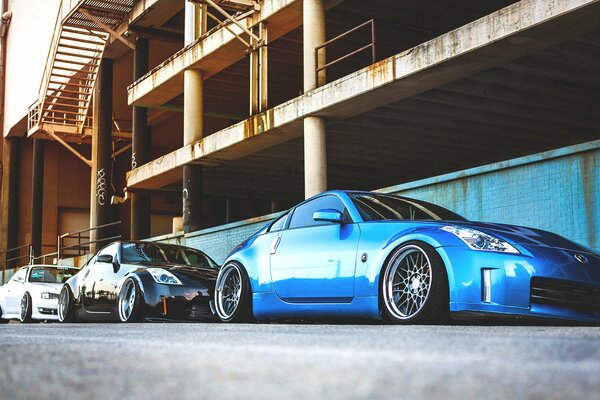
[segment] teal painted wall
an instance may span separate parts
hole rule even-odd
[[[598,250],[600,246],[600,140],[538,154],[382,189],[381,192],[398,194],[435,203],[450,209],[471,220],[495,222],[527,226],[551,231]],[[250,220],[183,235],[172,235],[154,239],[183,244],[203,250],[221,264],[230,250],[243,240],[258,230],[268,221],[275,218],[274,214]]]
[[[382,189],[381,192],[398,194],[431,202],[450,209],[471,220],[504,223],[532,227],[554,232],[595,249],[600,249],[600,141],[588,143],[481,167],[403,185]]]

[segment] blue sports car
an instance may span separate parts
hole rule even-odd
[[[469,221],[444,208],[418,200],[378,193],[349,191],[329,191],[311,198],[294,207],[236,247],[227,258],[217,278],[214,309],[223,322],[292,318],[353,317],[383,319],[399,324],[444,322],[449,318],[487,317],[546,318],[593,323],[600,323],[600,254],[555,234],[531,228]]]

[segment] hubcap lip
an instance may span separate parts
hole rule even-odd
[[[26,296],[25,294],[21,300],[20,321],[22,322],[25,320],[27,312],[29,300],[27,295]]]
[[[131,281],[127,281],[124,286],[121,292],[123,295],[119,297],[119,314],[120,318],[123,322],[127,321],[131,317],[133,309],[135,304],[136,298],[136,292],[134,283]]]
[[[58,306],[59,321],[63,321],[65,320],[68,304],[68,294],[67,289],[63,288],[60,293],[59,297]]]
[[[239,305],[241,297],[242,285],[241,273],[238,266],[231,264],[227,264],[221,272],[217,280],[215,294],[215,302],[217,314],[221,319],[226,320],[232,317],[236,311]]]
[[[388,310],[393,316],[399,320],[408,320],[414,318],[422,309],[426,303],[430,293],[433,274],[430,259],[421,247],[414,245],[409,245],[403,247],[396,252],[390,261],[391,267],[387,268],[384,275],[383,284],[383,289],[384,301]],[[406,271],[407,277],[404,279],[406,283],[403,288],[403,282],[394,281],[402,264],[408,257],[417,254],[417,260],[422,256],[419,267],[415,265],[414,259],[409,259],[414,262],[412,271]],[[405,311],[401,310],[401,306],[410,299],[413,303],[413,306],[407,305]],[[395,300],[395,293],[402,292],[404,295]],[[414,288],[416,283],[418,283],[418,287]],[[426,293],[420,295],[424,290]],[[405,301],[400,301],[405,297]],[[420,273],[416,272],[420,269]]]

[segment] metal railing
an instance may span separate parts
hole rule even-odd
[[[52,252],[44,254],[40,256],[34,256],[33,245],[31,244],[24,245],[9,249],[6,252],[0,253],[0,260],[2,260],[3,265],[0,269],[4,270],[29,264],[37,263],[46,264],[53,264],[54,259],[47,260],[51,257],[57,256],[57,252]],[[49,248],[56,249],[56,245],[44,244],[40,246],[44,250]]]
[[[58,259],[62,259],[66,257],[78,257],[89,253],[92,245],[113,241],[121,238],[121,234],[106,237],[102,236],[99,240],[93,233],[120,225],[122,221],[118,221],[70,233],[66,233],[59,236],[58,239],[57,251]]]
[[[91,228],[70,233],[66,233],[58,236],[56,245],[44,244],[41,245],[42,255],[34,257],[33,244],[28,244],[6,250],[6,252],[0,253],[0,270],[10,269],[36,263],[45,264],[53,264],[65,258],[82,256],[88,254],[92,248],[92,245],[107,243],[121,238],[122,234],[107,236],[103,235],[99,238],[92,234],[102,230],[108,230],[121,224],[121,220]],[[44,249],[52,249],[56,251],[44,252]]]
[[[370,49],[372,57],[372,63],[376,63],[376,42],[375,23],[374,19],[371,19],[335,37],[315,48],[315,68],[316,82],[319,83],[319,73],[329,67],[347,59],[357,54]],[[371,42],[353,51],[325,64],[319,68],[319,51],[331,44],[359,30],[366,28],[366,27],[370,27],[371,37]]]

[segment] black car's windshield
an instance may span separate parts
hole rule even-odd
[[[348,193],[350,197],[364,221],[391,220],[441,220],[464,221],[464,218],[442,207],[429,203],[417,200],[389,195],[369,193]]]
[[[64,283],[71,277],[79,272],[79,269],[66,267],[32,267],[31,269],[29,281],[33,283]]]
[[[186,265],[194,267],[217,268],[217,264],[205,254],[197,250],[186,247],[147,242],[136,242],[132,243],[122,243],[121,256],[123,263],[130,263],[151,262]]]

